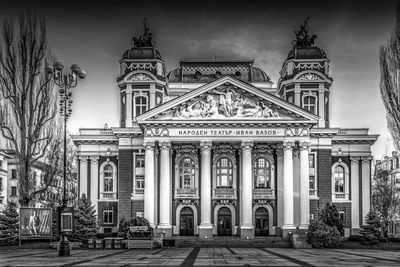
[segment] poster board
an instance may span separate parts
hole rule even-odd
[[[52,210],[49,208],[22,207],[21,207],[20,210],[20,217],[19,236],[20,242],[23,238],[24,240],[35,239],[50,239],[51,241],[52,235]]]

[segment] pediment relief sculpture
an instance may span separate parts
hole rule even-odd
[[[268,104],[265,100],[256,99],[239,93],[233,88],[229,86],[219,90],[215,89],[211,90],[204,96],[189,103],[184,104],[178,107],[172,114],[172,119],[181,120],[179,119],[203,118],[207,119],[242,118],[268,118],[275,119],[280,118],[279,112]]]

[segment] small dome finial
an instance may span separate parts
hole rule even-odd
[[[296,40],[293,40],[292,43],[295,48],[300,47],[309,47],[314,46],[314,42],[317,36],[309,34],[309,31],[306,29],[307,23],[310,18],[311,17],[307,17],[303,25],[300,26],[300,30],[296,31],[295,32],[296,36]]]
[[[156,42],[152,41],[152,34],[147,26],[146,20],[146,16],[143,20],[144,29],[144,33],[138,37],[133,37],[133,47],[135,48],[150,47],[154,47],[155,43]]]

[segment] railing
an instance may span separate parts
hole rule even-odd
[[[348,200],[348,195],[350,194],[346,193],[333,193],[332,196],[333,200]]]
[[[136,195],[144,195],[144,188],[134,188],[133,190],[133,194]]]
[[[80,134],[83,135],[113,135],[113,133],[112,129],[106,128],[92,128],[94,129],[87,128],[83,128],[85,129],[80,129]]]
[[[103,199],[116,199],[117,193],[115,192],[100,192],[100,198]]]
[[[314,189],[310,189],[309,192],[309,196],[313,196],[317,197],[318,195],[317,194],[318,190]]]
[[[275,199],[275,193],[274,189],[270,188],[256,188],[254,189],[253,190],[253,199]]]
[[[199,192],[198,188],[176,188],[174,191],[174,198],[177,199],[198,199],[199,197]]]
[[[224,187],[220,187],[222,188],[217,188],[213,189],[213,194],[212,198],[215,199],[237,199],[237,190],[232,188]]]

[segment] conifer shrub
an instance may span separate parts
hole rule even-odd
[[[91,202],[91,200],[87,198],[84,193],[78,201],[74,211],[75,226],[73,236],[72,234],[71,239],[79,241],[87,240],[91,237],[96,235],[98,227],[97,226],[97,219],[95,213],[95,209]]]
[[[15,241],[19,234],[19,214],[17,210],[17,203],[10,201],[9,201],[6,206],[5,210],[1,213],[0,214],[0,238],[6,239],[5,240],[9,243]]]
[[[377,214],[375,212],[371,211],[366,215],[366,224],[362,226],[361,227],[360,233],[362,237],[362,243],[367,245],[371,245],[379,243],[379,241],[383,239],[382,230],[382,226],[381,221]]]
[[[341,235],[340,233],[335,226],[330,226],[321,221],[319,221],[312,223],[309,227],[309,229],[307,235],[307,241],[311,244],[313,248],[337,248],[341,240]]]

